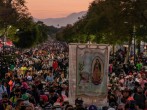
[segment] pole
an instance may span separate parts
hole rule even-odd
[[[6,37],[6,33],[7,29],[6,28],[4,33],[3,40],[3,59],[5,55],[5,47]]]
[[[134,24],[133,28],[133,32],[134,44],[134,65],[136,65],[136,39],[135,38],[136,28]]]

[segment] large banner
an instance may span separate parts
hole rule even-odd
[[[69,99],[70,103],[75,104],[73,103],[76,98],[81,98],[83,99],[85,104],[88,105],[94,104],[98,106],[103,106],[107,105],[107,79],[108,73],[109,55],[109,46],[107,45],[91,45],[85,44],[87,45],[79,44],[70,44],[69,47]]]

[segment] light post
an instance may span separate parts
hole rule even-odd
[[[133,25],[133,31],[132,36],[134,44],[133,43],[134,51],[134,65],[136,65],[136,38],[135,40],[136,36],[136,27],[137,26]],[[125,20],[124,24],[128,24],[127,20],[126,22]],[[135,1],[136,0],[134,0],[134,1]]]
[[[135,36],[136,30],[136,26],[134,24],[133,29],[133,33],[134,45],[134,65],[136,65],[136,38],[135,40],[136,34]]]
[[[8,36],[8,32],[9,30],[12,26],[11,25],[7,27],[4,33],[3,44],[3,58],[5,54],[5,50],[6,38]]]

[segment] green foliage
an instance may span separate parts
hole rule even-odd
[[[75,35],[74,31],[71,25],[67,25],[67,27],[63,28],[61,32],[60,30],[59,34],[58,32],[56,36],[57,40],[59,40],[68,42],[75,41],[73,40],[78,41],[75,39],[73,39],[73,35]],[[63,38],[63,36],[64,36],[64,37]]]
[[[47,26],[42,23],[38,22],[36,23],[35,23],[31,25],[30,26],[28,29],[22,29],[18,32],[17,32],[16,36],[17,36],[18,41],[15,42],[15,44],[17,47],[24,48],[29,48],[35,45],[43,42],[47,40],[48,37],[47,30],[48,29]]]
[[[44,22],[38,21],[37,23],[31,22],[30,23],[28,28],[21,28],[19,32],[17,32],[15,39],[17,39],[17,41],[15,43],[16,46],[22,48],[27,48],[37,45],[37,44],[45,42],[48,38],[49,34],[50,36],[55,33],[60,29],[58,29],[52,26],[48,26],[43,23]]]
[[[11,39],[18,48],[28,48],[35,45],[39,43],[41,43],[47,40],[48,36],[48,34],[50,34],[54,33],[55,30],[56,32],[55,28],[46,26],[43,22],[39,22],[35,23],[32,18],[25,4],[27,2],[24,0],[0,0],[0,36],[5,36]],[[8,27],[11,26],[11,28]]]
[[[20,21],[21,22],[25,19],[26,19],[30,18],[30,14],[29,14],[26,6],[25,5],[25,0],[1,0],[0,3],[1,1],[0,6],[0,26],[1,28],[5,28],[9,25],[13,25],[17,26],[20,25]]]
[[[59,28],[57,28],[53,26],[47,26],[47,31],[48,35],[52,35],[56,33],[61,29]]]
[[[72,26],[71,27],[67,27],[61,32],[60,33],[60,38],[65,41],[72,42],[82,42],[81,37],[83,40],[83,34],[86,40],[83,41],[85,42],[90,41],[100,43],[119,44],[122,44],[123,42],[127,42],[132,39],[133,33],[133,28],[135,25],[136,29],[135,36],[136,34],[136,39],[145,41],[147,37],[147,4],[146,0],[105,0],[103,1],[93,1],[89,7],[89,9],[86,16],[85,16],[78,21]],[[96,36],[92,40],[88,37],[92,35]]]
[[[32,29],[31,31],[29,30],[24,30],[18,33],[17,36],[19,40],[16,42],[14,42],[15,46],[21,48],[29,48],[34,45],[37,38],[36,39],[37,35],[36,37],[36,31],[35,33],[36,29]]]

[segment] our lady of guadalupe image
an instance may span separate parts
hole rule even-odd
[[[92,65],[92,82],[94,85],[98,85],[101,84],[102,76],[102,68],[103,68],[101,63],[98,58],[97,58],[93,60]]]
[[[109,55],[109,46],[107,45],[99,45],[91,44],[93,45],[77,44],[72,44],[69,46],[70,50],[70,54],[68,54],[72,57],[68,60],[70,60],[70,73],[69,77],[70,89],[70,95],[69,95],[71,99],[70,101],[71,103],[75,101],[76,98],[80,98],[84,99],[84,103],[88,104],[86,105],[93,104],[94,104],[98,106],[102,106],[107,104],[107,94],[108,96],[107,88],[107,84],[108,78],[107,80],[108,73]]]

